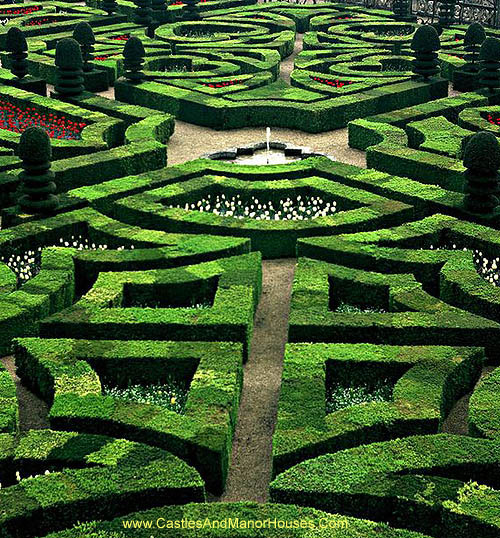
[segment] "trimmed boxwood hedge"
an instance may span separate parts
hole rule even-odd
[[[139,508],[146,509],[167,504],[205,501],[204,486],[199,474],[191,467],[175,456],[163,450],[138,443],[103,436],[45,430],[33,430],[16,440],[10,436],[0,437],[0,473],[4,471],[3,487],[0,491],[0,537],[5,538],[21,538],[38,535],[67,527],[78,522],[98,518],[113,518]],[[22,480],[16,485],[14,471],[19,471]],[[32,478],[27,478],[28,473],[38,475]]]
[[[25,384],[37,392],[51,405],[50,422],[52,428],[94,433],[105,431],[110,435],[139,441],[166,449],[190,463],[201,473],[210,491],[221,492],[225,482],[231,451],[242,380],[242,346],[234,343],[137,341],[100,341],[26,338],[15,340],[15,349],[17,372]],[[170,375],[190,386],[185,412],[181,415],[154,405],[127,402],[100,394],[102,384],[114,386],[157,383]]]
[[[473,387],[480,374],[485,354],[481,348],[456,348],[440,346],[422,346],[414,347],[359,344],[288,344],[286,349],[277,423],[273,439],[273,471],[274,475],[303,460],[323,454],[368,443],[417,434],[436,433],[456,400]],[[381,381],[388,379],[396,380],[392,401],[364,403],[326,415],[326,395],[329,383],[354,384],[373,383],[377,378]]]
[[[113,213],[118,220],[137,225],[173,232],[206,233],[250,237],[253,250],[259,250],[264,258],[288,257],[294,255],[297,238],[306,235],[326,235],[376,227],[401,222],[413,214],[412,208],[397,201],[391,201],[373,194],[334,183],[334,174],[342,172],[342,166],[332,165],[332,177],[327,179],[315,176],[297,179],[274,179],[270,181],[254,181],[251,174],[238,178],[204,175],[190,179],[181,177],[182,182],[176,183],[121,199],[115,202]],[[321,196],[324,200],[337,200],[337,214],[312,220],[294,221],[290,220],[272,221],[260,221],[250,218],[239,219],[219,216],[213,213],[179,208],[168,208],[167,204],[190,204],[210,194],[222,194],[230,197],[240,193],[243,200],[252,196],[277,202],[286,196],[305,195]]]
[[[83,334],[87,339],[116,339],[214,341],[242,342],[244,361],[248,355],[252,331],[254,314],[261,290],[261,253],[251,253],[246,255],[227,258],[179,268],[150,270],[139,272],[101,273],[90,291],[70,307],[40,321],[40,335],[44,337],[80,338]],[[206,290],[216,289],[213,306],[202,308],[187,308],[181,307],[199,299],[196,294],[201,285]],[[163,296],[166,301],[175,300],[171,307],[151,308],[134,306],[142,303],[147,305]]]
[[[472,536],[499,537],[498,509],[500,498],[497,490],[462,482],[471,479],[498,489],[500,482],[498,441],[482,440],[457,435],[439,434],[430,436],[417,436],[366,445],[318,457],[299,464],[278,476],[270,485],[271,501],[311,506],[321,510],[387,522],[392,525],[428,533],[434,536],[452,536],[458,538],[468,538]]]
[[[470,434],[482,437],[491,438],[496,438],[500,437],[500,415],[499,411],[500,391],[500,369],[497,368],[485,376],[471,396],[469,407],[468,421]]]
[[[17,431],[19,417],[18,416],[18,407],[15,384],[9,373],[0,362],[0,433],[8,433]]]
[[[493,344],[500,336],[500,324],[449,305],[425,291],[413,275],[376,273],[304,258],[300,258],[295,275],[292,293],[289,333],[289,342],[319,342],[368,343],[407,345],[436,345],[440,344],[473,346],[484,341],[488,351],[494,352]],[[343,301],[364,307],[373,306],[386,309],[388,313],[343,314],[328,310],[333,296],[334,302]]]
[[[131,514],[124,518],[119,518],[110,522],[102,521],[77,526],[72,529],[49,535],[45,538],[74,538],[76,532],[79,538],[94,538],[101,533],[107,537],[125,538],[129,532],[124,530],[124,521],[150,521],[156,537],[187,538],[195,533],[198,538],[358,538],[426,538],[424,535],[401,529],[390,528],[387,525],[325,512],[305,507],[270,503],[260,504],[248,502],[237,503],[202,503],[160,508]],[[152,530],[143,528],[132,531],[135,538],[150,538]],[[180,528],[182,520],[194,522],[195,530],[188,528]]]

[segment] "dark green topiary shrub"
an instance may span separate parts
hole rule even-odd
[[[411,48],[414,52],[415,58],[413,61],[413,71],[415,75],[423,77],[426,80],[439,73],[439,69],[438,56],[437,52],[440,48],[440,42],[438,34],[435,28],[429,25],[425,25],[418,28],[413,37],[411,44]]]
[[[7,33],[5,48],[9,53],[9,57],[11,64],[11,70],[12,74],[21,79],[27,75],[28,71],[28,65],[26,60],[28,47],[24,34],[18,27],[11,27]]]
[[[409,18],[411,14],[411,5],[410,0],[394,0],[393,5],[393,12],[395,15],[396,20],[405,20]]]
[[[182,19],[190,21],[199,20],[200,16],[198,5],[198,0],[184,0],[185,4],[185,9],[184,7]]]
[[[134,0],[134,3],[137,7],[134,13],[134,22],[141,25],[145,26],[149,26],[152,22],[152,17],[151,0]]]
[[[465,148],[463,162],[464,165],[467,169],[465,173],[466,187],[465,207],[469,210],[478,213],[488,213],[493,211],[498,204],[498,198],[495,196],[498,191],[498,170],[500,167],[500,146],[495,136],[491,133],[483,132],[479,132],[472,136]]]
[[[145,51],[141,40],[133,35],[125,44],[123,53],[124,59],[125,77],[132,83],[136,84],[142,82],[145,77],[144,72],[141,71],[144,61]]]
[[[56,188],[54,181],[54,172],[50,171],[52,151],[50,139],[46,131],[38,127],[31,127],[22,133],[18,149],[18,155],[22,160],[23,171],[18,175],[22,185],[21,189],[23,194],[19,200],[19,205],[22,210],[31,214],[40,213],[49,213],[55,211],[58,206],[58,198],[55,194]]]
[[[464,67],[465,71],[475,72],[479,71],[478,59],[479,55],[480,47],[486,38],[486,34],[483,26],[479,23],[472,23],[467,30],[464,39],[464,45],[466,53],[465,58],[467,63]]]
[[[95,37],[91,26],[86,22],[81,22],[74,28],[73,37],[80,45],[83,62],[83,72],[89,72],[94,68],[90,62],[94,59],[93,54],[95,41]]]
[[[165,22],[166,18],[166,10],[167,12],[166,0],[152,0],[152,13],[153,19],[157,22],[162,23],[160,22]]]
[[[441,0],[439,7],[439,22],[440,26],[444,27],[449,26],[453,23],[455,15],[455,10],[456,0]]]
[[[479,57],[480,61],[480,71],[479,82],[481,86],[487,88],[492,92],[497,88],[500,87],[500,40],[493,37],[487,37],[481,45]]]
[[[115,12],[116,12],[118,6],[116,0],[103,0],[102,5],[102,9],[107,12],[108,16]]]
[[[57,42],[55,61],[57,68],[57,78],[55,88],[56,92],[63,96],[75,96],[81,94],[84,88],[83,83],[83,61],[80,46],[76,40],[72,38],[65,38]]]

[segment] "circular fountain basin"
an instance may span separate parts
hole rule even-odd
[[[278,141],[271,141],[269,144],[269,151],[267,151],[267,143],[265,141],[235,148],[230,148],[220,151],[203,155],[202,158],[206,158],[214,160],[221,160],[242,165],[268,165],[285,164],[311,157],[322,156],[335,160],[333,157],[322,153],[313,152],[308,148],[296,146]]]

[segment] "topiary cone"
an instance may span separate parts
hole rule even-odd
[[[134,3],[137,7],[134,13],[134,22],[141,25],[145,26],[149,26],[152,22],[152,17],[151,0],[134,0]]]
[[[26,59],[28,56],[27,52],[28,48],[26,39],[23,32],[17,27],[11,27],[7,33],[5,47],[8,52],[11,66],[11,73],[20,79],[26,76],[28,72],[28,64]]]
[[[472,136],[465,147],[463,159],[463,163],[467,170],[464,174],[466,182],[466,186],[465,207],[470,211],[478,213],[491,213],[498,205],[499,201],[497,197],[499,181],[498,169],[500,168],[500,146],[497,139],[492,133],[484,132],[479,132]]]
[[[182,18],[189,21],[200,20],[200,15],[198,5],[198,0],[184,0],[185,6],[183,12]]]
[[[486,34],[483,26],[479,23],[472,23],[468,28],[464,37],[464,46],[466,54],[464,59],[468,62],[464,67],[465,70],[472,72],[479,72],[479,66],[478,61],[479,57],[480,47],[486,38]]]
[[[114,12],[116,12],[118,6],[116,0],[104,0],[102,3],[102,9],[107,12],[108,16],[112,14]]]
[[[424,81],[440,72],[437,52],[440,48],[440,42],[438,34],[435,28],[429,25],[419,26],[412,39],[411,48],[414,52],[415,59],[412,63],[414,75],[423,77]]]
[[[94,59],[93,54],[95,41],[95,37],[91,26],[86,22],[80,22],[75,28],[73,32],[73,37],[80,45],[83,62],[83,72],[89,72],[94,68],[90,62]]]
[[[81,94],[84,90],[83,81],[83,61],[80,46],[76,40],[72,38],[65,38],[57,42],[55,61],[57,68],[57,77],[55,88],[56,92],[63,96],[76,96]]]
[[[59,204],[58,198],[55,194],[56,188],[54,181],[54,172],[50,170],[51,165],[50,161],[52,154],[50,136],[40,127],[31,127],[22,133],[18,148],[18,155],[22,160],[23,171],[19,175],[22,195],[19,200],[19,207],[30,214],[55,212]]]
[[[500,87],[500,40],[493,37],[487,37],[481,45],[479,56],[480,62],[480,68],[479,81],[480,85],[489,89],[492,93],[496,88]]]
[[[132,36],[125,44],[123,52],[124,59],[125,77],[132,83],[136,84],[141,82],[145,79],[145,75],[142,71],[142,67],[144,62],[145,51],[142,42],[139,38]]]

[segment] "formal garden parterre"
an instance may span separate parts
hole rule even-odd
[[[466,15],[461,0],[439,3],[435,12],[418,11],[407,2],[369,3],[230,0],[91,0],[0,3],[0,538],[256,537],[297,538],[422,538],[500,536],[499,396],[500,288],[500,32],[494,16]],[[320,138],[332,135],[354,159],[347,163],[322,150]],[[260,129],[261,139],[239,148],[231,138]],[[200,150],[171,165],[168,157],[193,143]],[[271,164],[269,148],[288,157],[285,164]],[[294,138],[306,133],[312,147],[299,147]],[[239,157],[252,155],[252,164],[239,164]]]

